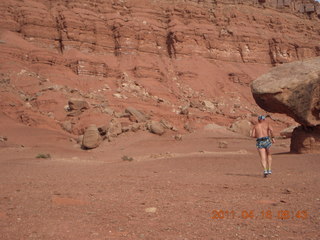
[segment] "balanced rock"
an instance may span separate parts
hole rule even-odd
[[[274,68],[268,73],[253,81],[251,88],[254,99],[259,106],[267,111],[272,112],[284,113],[293,118],[302,125],[307,126],[314,126],[320,124],[320,57],[311,59],[284,64]]]
[[[90,125],[85,131],[82,142],[82,147],[86,149],[91,149],[95,148],[99,146],[102,140],[102,139],[99,132],[97,127],[94,125]]]
[[[313,127],[306,127],[300,126],[294,129],[291,140],[290,151],[294,153],[320,153],[320,124],[319,126]]]

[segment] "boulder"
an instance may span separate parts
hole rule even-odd
[[[68,132],[71,133],[72,131],[73,126],[71,121],[64,121],[60,123],[62,124],[61,125],[62,129],[63,129]]]
[[[148,128],[150,132],[155,134],[160,135],[164,134],[165,130],[163,126],[160,122],[155,121],[151,121],[148,125]]]
[[[114,114],[114,110],[108,107],[106,107],[102,109],[102,112],[108,114],[109,115],[113,115]]]
[[[132,107],[129,107],[125,109],[125,113],[128,113],[133,116],[137,123],[138,122],[143,122],[147,121],[148,117],[147,119],[147,116],[139,111]]]
[[[85,100],[72,98],[68,101],[69,110],[72,111],[78,110],[82,111],[89,108],[89,104]]]
[[[111,119],[109,125],[107,133],[107,137],[110,141],[110,139],[116,137],[122,133],[122,126],[120,122],[117,119],[113,118],[115,119]]]
[[[267,111],[271,112],[284,113],[293,118],[302,125],[307,126],[315,126],[320,124],[320,57],[311,59],[284,64],[274,68],[266,74],[253,81],[251,88],[254,99],[259,106]]]
[[[136,132],[141,129],[143,128],[141,124],[137,123],[135,123],[131,125],[131,129],[129,129],[133,132]]]
[[[207,110],[211,110],[212,111],[216,109],[216,108],[215,104],[210,101],[206,100],[203,101],[203,105]]]
[[[185,105],[187,106],[182,106],[180,112],[181,115],[189,115],[189,105]]]
[[[250,123],[248,120],[238,120],[231,125],[230,130],[232,131],[246,136],[250,136],[250,132],[252,127],[251,121]]]
[[[164,128],[174,131],[177,131],[176,127],[174,127],[171,123],[167,121],[162,119],[160,122]]]
[[[300,126],[294,129],[291,140],[290,151],[293,153],[320,153],[320,125],[313,127],[306,127]]]
[[[95,148],[99,146],[102,140],[102,139],[99,133],[98,128],[94,125],[90,125],[85,131],[82,141],[82,147],[85,149],[91,149]]]

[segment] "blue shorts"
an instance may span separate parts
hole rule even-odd
[[[259,149],[263,149],[261,148],[269,149],[272,145],[272,141],[271,143],[270,137],[264,137],[260,138],[257,138],[256,143],[256,147]]]

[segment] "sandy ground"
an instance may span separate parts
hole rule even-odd
[[[55,133],[47,134],[47,141],[41,140],[39,130],[33,132],[28,139],[11,138],[16,142],[1,142],[0,150],[0,240],[31,239],[175,239],[320,239],[319,226],[320,214],[319,155],[297,155],[289,154],[289,140],[278,140],[273,147],[273,176],[264,179],[253,139],[230,133],[212,132],[198,132],[183,136],[183,141],[175,141],[170,134],[160,137],[144,132],[119,137],[112,142],[103,142],[99,148],[88,151],[83,151],[66,137]],[[50,154],[51,158],[35,158],[39,153]],[[227,142],[228,148],[218,148],[221,141]]]

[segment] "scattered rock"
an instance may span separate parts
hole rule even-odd
[[[119,93],[117,93],[113,94],[114,97],[120,99],[127,99],[127,97],[126,96]]]
[[[216,107],[215,107],[214,103],[210,102],[212,101],[205,100],[203,101],[203,105],[207,110],[211,110],[211,111],[215,110]]]
[[[122,133],[122,127],[121,123],[116,119],[114,118],[110,120],[108,129],[107,133],[107,137],[110,141],[112,137],[113,138],[116,137]]]
[[[113,115],[114,114],[114,110],[108,107],[106,107],[102,109],[102,113],[105,113],[109,115]]]
[[[135,123],[131,125],[131,130],[132,132],[136,132],[141,129],[142,125],[138,123]]]
[[[246,136],[250,136],[250,132],[252,127],[251,121],[250,123],[248,120],[240,120],[235,122],[231,125],[230,130],[237,133],[242,134]]]
[[[82,111],[86,109],[89,109],[89,104],[84,100],[72,98],[72,99],[69,100],[68,103],[69,110],[72,111],[78,110]]]
[[[62,129],[63,129],[68,132],[71,133],[72,132],[72,128],[73,126],[71,121],[65,121],[61,123],[61,125]]]
[[[184,129],[189,132],[192,132],[193,130],[193,129],[189,123],[187,123],[184,125]]]
[[[64,108],[65,111],[68,112],[70,111],[69,105],[65,105]]]
[[[68,102],[68,107],[64,107],[65,110],[71,112],[66,115],[70,117],[75,117],[80,115],[81,113],[87,109],[89,109],[89,105],[86,101],[79,99],[70,99]]]
[[[150,213],[154,213],[158,210],[157,209],[156,207],[149,207],[151,208],[147,208],[146,207],[145,212]]]
[[[76,138],[77,143],[82,145],[83,140],[83,136],[85,135],[79,135],[78,138]]]
[[[182,135],[180,134],[178,134],[174,136],[174,139],[178,141],[182,141]]]
[[[286,189],[284,189],[282,193],[285,194],[291,194],[293,192],[292,189],[288,188]]]
[[[26,108],[32,108],[32,106],[30,102],[26,102],[25,105]]]
[[[91,149],[95,148],[99,146],[102,140],[102,139],[99,132],[97,127],[94,125],[90,125],[85,131],[83,138],[82,145],[83,148],[86,149]]]
[[[123,134],[125,132],[127,132],[131,130],[131,124],[127,122],[121,122],[121,126]]]
[[[202,109],[204,105],[203,102],[200,101],[196,99],[194,99],[190,101],[190,107],[200,109]]]
[[[141,112],[132,107],[129,107],[125,109],[125,113],[129,113],[131,115],[135,118],[136,122],[144,122],[148,120],[147,116]]]
[[[161,123],[156,121],[150,121],[152,122],[148,123],[148,128],[150,132],[158,135],[163,135],[165,131],[165,130]]]
[[[182,106],[180,112],[181,115],[189,115],[189,105],[185,105],[187,106]]]
[[[217,144],[219,144],[219,148],[228,148],[228,143],[225,141],[221,141]]]
[[[8,140],[9,139],[5,136],[0,136],[0,142],[4,142]]]
[[[160,122],[163,126],[165,128],[173,131],[177,131],[177,130],[172,124],[167,121],[162,119],[161,121],[160,119]]]
[[[103,139],[103,140],[107,138],[107,134],[108,128],[107,126],[102,126],[98,127],[98,130],[100,135]]]

